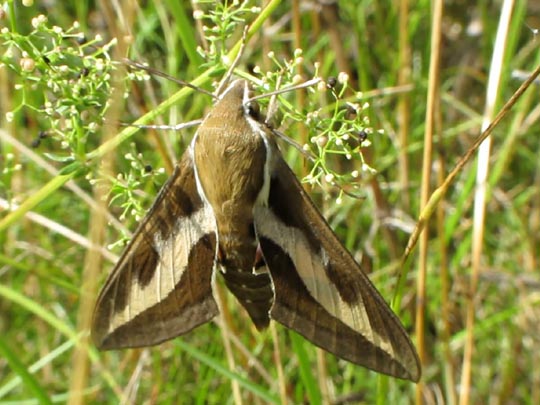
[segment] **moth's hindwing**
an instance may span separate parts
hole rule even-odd
[[[416,351],[398,319],[338,239],[305,192],[291,170],[280,156],[276,156],[272,174],[268,206],[255,206],[255,227],[265,261],[273,282],[275,294],[274,303],[270,312],[271,318],[296,331],[318,346],[342,358],[370,369],[400,378],[416,381],[420,378],[420,368]]]
[[[219,311],[212,294],[212,276],[216,246],[216,235],[215,222],[212,211],[202,200],[197,190],[192,159],[190,153],[186,151],[171,177],[163,187],[153,205],[140,225],[107,281],[98,298],[93,317],[92,337],[99,349],[113,349],[154,345],[187,332],[213,318]]]

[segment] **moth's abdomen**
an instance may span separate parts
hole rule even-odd
[[[262,257],[258,260],[257,240],[252,232],[243,234],[241,238],[238,234],[220,233],[221,243],[218,249],[217,260],[223,270],[222,274],[228,288],[247,311],[258,330],[268,327],[270,309],[273,303],[274,295],[268,273],[255,274],[254,268],[261,265]]]
[[[269,312],[273,302],[274,294],[271,285],[271,281],[268,273],[256,274],[249,272],[245,272],[229,270],[225,273],[222,273],[228,288],[235,296],[248,313],[258,330],[266,328],[269,323]]]

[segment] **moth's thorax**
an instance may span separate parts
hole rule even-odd
[[[213,209],[218,227],[220,250],[224,260],[241,270],[251,270],[255,254],[256,244],[253,228],[253,209],[265,181],[264,173],[267,156],[266,145],[260,133],[255,132],[247,119],[244,106],[245,88],[244,82],[234,82],[238,84],[233,87],[218,101],[201,126],[193,143],[192,148],[198,180],[206,199]]]

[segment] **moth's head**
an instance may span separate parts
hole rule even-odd
[[[254,95],[253,90],[249,82],[243,79],[238,79],[233,81],[219,97],[218,104],[222,103],[229,106],[233,106],[243,110],[244,115],[258,121],[262,121],[260,110],[260,106],[258,102],[252,99]]]

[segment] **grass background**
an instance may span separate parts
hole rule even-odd
[[[27,8],[18,1],[4,2],[0,79],[0,196],[3,202],[16,202],[21,208],[0,207],[0,402],[5,403],[251,403],[540,403],[539,347],[540,159],[538,89],[533,84],[495,130],[488,149],[484,147],[454,178],[405,266],[399,262],[416,221],[429,196],[472,145],[476,137],[539,62],[536,29],[540,4],[535,1],[500,2],[436,1],[387,1],[289,2],[247,3],[248,9],[236,16],[240,25],[192,19],[194,8],[207,12],[219,3],[164,0],[138,4],[128,1],[116,7],[107,2],[69,1],[36,2]],[[420,385],[386,378],[318,351],[309,343],[278,325],[260,334],[230,296],[225,295],[226,308],[221,327],[209,323],[183,337],[150,349],[100,353],[86,342],[87,325],[97,290],[115,261],[105,248],[126,237],[167,176],[158,169],[169,171],[191,138],[192,131],[147,131],[119,127],[117,122],[133,122],[147,112],[142,121],[155,124],[184,122],[203,116],[211,102],[207,96],[180,91],[177,84],[155,78],[145,82],[127,82],[125,69],[108,61],[128,56],[169,74],[211,88],[210,82],[223,74],[221,56],[238,46],[243,23],[252,27],[239,69],[277,70],[267,53],[272,50],[279,61],[294,59],[294,49],[303,49],[303,60],[290,71],[310,78],[317,62],[323,79],[347,71],[351,88],[362,92],[360,99],[349,88],[342,99],[372,105],[364,111],[375,131],[369,134],[370,146],[362,148],[363,158],[378,174],[362,171],[359,190],[343,184],[362,198],[340,197],[340,188],[325,182],[309,191],[346,246],[354,253],[388,302],[396,293],[395,307],[421,353],[424,374]],[[318,93],[313,98],[291,95],[290,102],[306,115],[315,105],[327,111],[335,101]],[[284,132],[303,145],[320,126],[306,127],[285,118]],[[281,146],[298,176],[308,175],[312,167],[292,147]],[[362,161],[333,158],[329,161],[339,174],[361,169]],[[218,52],[207,66],[198,50],[214,34]],[[488,167],[486,192],[474,191],[478,168]],[[32,18],[46,14],[48,31],[33,35]],[[85,39],[65,35],[76,20]],[[203,31],[201,26],[221,23],[216,31]],[[63,28],[55,38],[53,26]],[[116,37],[115,46],[103,47]]]

